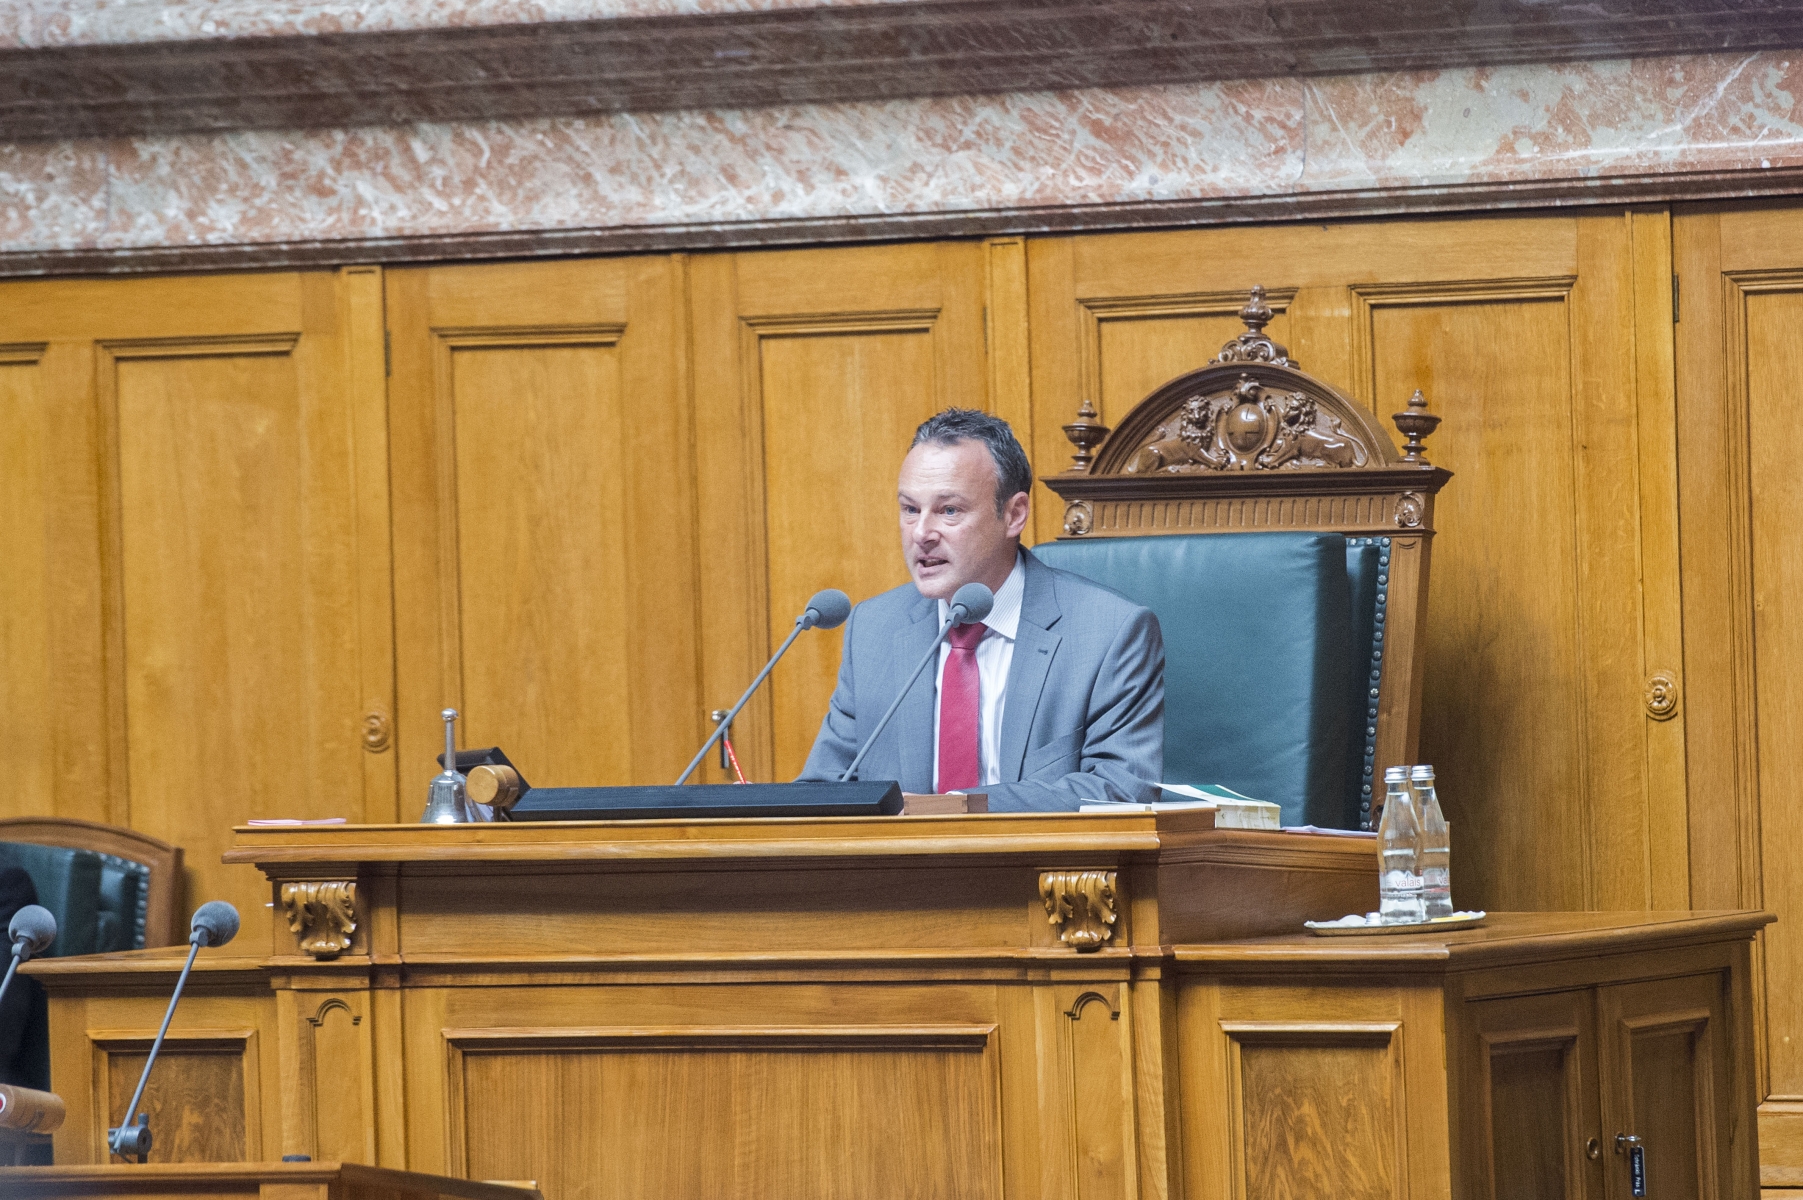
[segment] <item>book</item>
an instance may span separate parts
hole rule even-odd
[[[1081,805],[1079,812],[1091,813],[1167,812],[1200,809],[1214,809],[1216,827],[1256,830],[1277,830],[1281,828],[1281,808],[1276,804],[1251,798],[1218,784],[1193,785],[1161,783],[1161,791],[1174,799],[1143,803],[1093,803]]]

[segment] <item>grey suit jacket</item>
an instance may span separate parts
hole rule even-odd
[[[1000,783],[986,786],[991,812],[1073,810],[1086,801],[1153,801],[1162,775],[1164,654],[1161,631],[1154,613],[1081,576],[1045,565],[1024,551],[1026,573],[1020,618],[1008,680],[1000,743]],[[837,687],[800,780],[838,779],[938,632],[937,604],[909,584],[860,603],[846,622]],[[934,785],[935,668],[929,663],[858,770],[862,779],[897,779],[905,792],[931,793]]]

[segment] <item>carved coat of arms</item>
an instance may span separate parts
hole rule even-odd
[[[1366,465],[1370,457],[1364,445],[1345,429],[1340,419],[1303,393],[1270,390],[1244,374],[1231,392],[1191,398],[1128,460],[1125,473],[1174,473],[1356,467]]]

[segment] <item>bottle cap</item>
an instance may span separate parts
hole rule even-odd
[[[1411,770],[1411,776],[1413,780],[1418,781],[1427,780],[1431,781],[1435,778],[1434,769],[1431,764],[1414,765]]]
[[[1408,768],[1401,766],[1393,766],[1385,769],[1385,780],[1386,784],[1407,782],[1407,774]]]

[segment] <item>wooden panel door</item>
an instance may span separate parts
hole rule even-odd
[[[1725,978],[1710,974],[1605,987],[1598,990],[1599,1060],[1602,1089],[1603,1158],[1607,1197],[1625,1199],[1631,1195],[1629,1145],[1623,1138],[1639,1137],[1645,1156],[1646,1194],[1664,1200],[1707,1200],[1746,1195],[1750,1180],[1735,1180],[1728,1104],[1716,1100],[1729,1095],[1731,1046],[1726,1020]]]
[[[416,820],[443,744],[440,709],[461,710],[460,746],[501,746],[534,786],[570,786],[668,782],[680,769],[697,734],[693,513],[688,401],[679,373],[679,278],[671,259],[657,257],[433,268],[390,273],[388,294],[393,353],[392,394],[402,817]]]
[[[1765,1183],[1803,1185],[1803,1013],[1795,999],[1803,990],[1803,863],[1796,851],[1803,834],[1803,618],[1803,486],[1790,442],[1803,370],[1803,207],[1762,206],[1738,211],[1692,210],[1679,214],[1674,233],[1682,321],[1676,326],[1681,434],[1685,667],[1691,786],[1697,798],[1691,817],[1693,904],[1697,908],[1764,907],[1779,916],[1760,938],[1760,1145]]]
[[[0,409],[13,502],[0,511],[0,537],[7,563],[0,655],[0,719],[9,731],[9,763],[26,786],[9,789],[0,811],[81,817],[130,826],[184,847],[190,900],[229,899],[256,928],[269,892],[257,871],[219,865],[233,825],[254,817],[391,818],[395,783],[382,726],[392,702],[380,341],[380,274],[371,267],[328,273],[0,285]]]
[[[1241,326],[1235,315],[1253,285],[1263,284],[1278,315],[1269,329],[1301,365],[1362,401],[1386,422],[1419,386],[1445,421],[1429,443],[1429,458],[1456,474],[1439,499],[1425,640],[1426,682],[1418,758],[1435,764],[1455,837],[1455,884],[1461,905],[1523,909],[1682,907],[1687,903],[1682,721],[1651,721],[1644,700],[1649,674],[1677,666],[1676,507],[1669,359],[1636,347],[1669,334],[1669,225],[1664,213],[1339,224],[1062,238],[1035,241],[1029,249],[1035,468],[1042,474],[1066,469],[1072,454],[1059,429],[1088,398],[1111,427],[1158,383],[1206,363]],[[1038,536],[1056,536],[1059,513],[1040,506]]]
[[[858,602],[908,580],[899,544],[894,482],[916,425],[945,406],[992,408],[983,340],[989,261],[1019,263],[1019,242],[1001,249],[972,244],[907,245],[711,256],[693,259],[691,276],[704,600],[705,686],[708,708],[727,708],[786,634],[808,598],[821,587],[839,587]],[[831,694],[840,654],[838,634],[812,634],[798,641],[757,700],[737,719],[734,740],[749,778],[790,779],[802,768]],[[1026,414],[1002,410],[1017,423]]]
[[[1455,1194],[1480,1200],[1580,1200],[1601,1195],[1602,1166],[1585,1155],[1586,1144],[1600,1136],[1593,992],[1580,990],[1468,1002],[1457,1015],[1459,1030],[1453,1065],[1461,1114]]]

